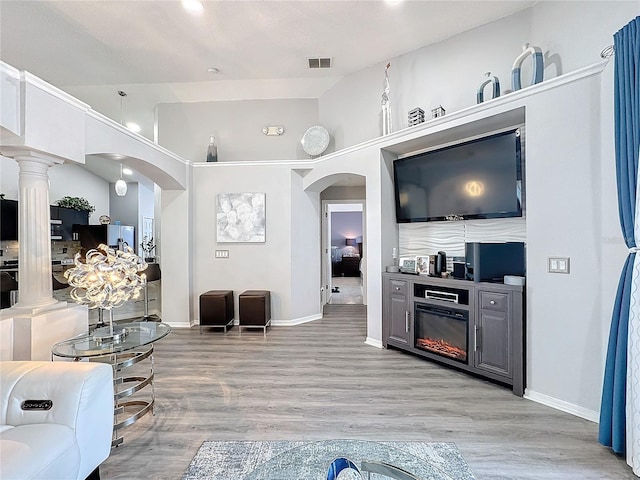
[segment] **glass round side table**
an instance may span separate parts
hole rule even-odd
[[[85,360],[110,364],[114,372],[114,426],[112,447],[120,445],[124,440],[120,430],[134,423],[152,410],[155,402],[153,360],[153,344],[170,333],[171,327],[165,323],[149,322],[134,322],[117,325],[117,330],[122,333],[120,341],[105,341],[95,337],[92,333],[81,335],[55,344],[52,348],[52,357],[71,358],[75,361]],[[134,374],[128,375],[127,369],[146,359],[150,362],[149,370],[137,369]],[[135,393],[150,385],[150,396],[131,398]]]

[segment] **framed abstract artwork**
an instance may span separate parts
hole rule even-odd
[[[265,230],[266,224],[265,193],[222,193],[217,195],[216,208],[216,239],[218,243],[262,243],[266,242]]]

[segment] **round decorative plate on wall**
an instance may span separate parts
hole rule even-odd
[[[107,215],[101,215],[99,218],[99,220],[100,224],[107,225],[111,223],[111,220],[109,216]]]
[[[304,134],[301,140],[303,150],[308,154],[313,156],[322,154],[326,149],[330,140],[329,132],[323,126],[311,126]]]

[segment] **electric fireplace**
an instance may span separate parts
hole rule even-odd
[[[467,364],[468,360],[468,311],[415,302],[415,347],[425,351]]]

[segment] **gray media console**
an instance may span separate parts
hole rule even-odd
[[[383,343],[386,348],[392,347],[404,350],[428,359],[511,386],[515,395],[523,396],[525,386],[523,292],[523,287],[509,285],[403,274],[383,273]]]

